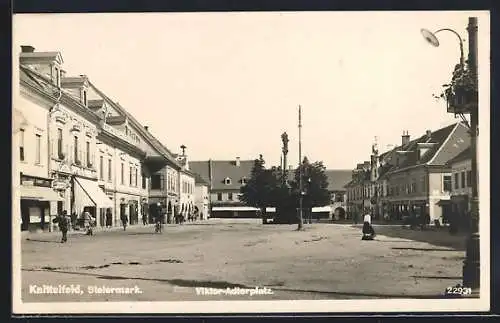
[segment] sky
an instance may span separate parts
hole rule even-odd
[[[428,129],[434,130],[458,121],[446,112],[446,104],[431,97],[449,80],[460,55],[457,37],[449,32],[439,33],[440,46],[436,48],[427,44],[419,32],[422,27],[431,30],[450,27],[462,35],[467,54],[467,25],[470,12],[315,12],[201,13],[27,14],[14,16],[13,31],[14,58],[22,45],[32,45],[39,51],[61,51],[67,76],[85,74],[100,89],[130,112],[172,151],[177,152],[185,144],[190,160],[225,159],[255,159],[261,153],[269,166],[280,164],[281,148],[281,134],[286,131],[289,137],[288,163],[298,164],[298,106],[302,107],[302,155],[313,161],[323,161],[328,169],[352,169],[360,162],[368,160],[375,136],[382,153],[389,144],[400,144],[403,130],[407,130],[412,138],[420,136]],[[480,45],[489,38],[489,15],[485,12],[475,12],[479,19],[479,37]]]

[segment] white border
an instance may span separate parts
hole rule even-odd
[[[22,303],[21,298],[21,242],[18,187],[13,187],[12,242],[13,257],[12,261],[13,277],[12,284],[13,310],[14,314],[68,314],[73,313],[94,314],[137,313],[246,313],[303,313],[314,312],[318,313],[387,312],[426,312],[430,311],[455,312],[488,311],[490,307],[490,255],[489,251],[490,237],[489,227],[490,203],[489,181],[490,177],[489,153],[490,141],[490,41],[490,20],[488,11],[471,11],[469,15],[478,17],[479,30],[478,35],[478,63],[480,97],[479,98],[479,115],[481,134],[478,139],[479,183],[481,214],[480,218],[481,286],[480,299],[433,299],[429,300],[409,299],[351,300],[281,301],[230,301],[128,302]],[[19,78],[17,69],[13,69],[13,105],[17,105],[19,89]],[[13,48],[13,66],[18,66],[18,49]],[[13,162],[13,179],[17,177],[17,164]],[[15,24],[13,24],[13,40],[15,40]],[[12,148],[12,156],[15,156],[14,142]]]

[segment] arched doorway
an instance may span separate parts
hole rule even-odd
[[[344,208],[342,207],[337,207],[334,211],[334,215],[335,219],[345,219],[346,217],[346,212]]]

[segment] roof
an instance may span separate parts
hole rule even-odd
[[[471,160],[472,158],[472,153],[470,145],[469,147],[468,147],[456,156],[449,161],[448,164],[449,165],[451,166],[452,164],[460,162],[467,160]]]
[[[464,149],[464,145],[468,145],[470,139],[467,134],[466,128],[463,124],[459,122],[447,126],[430,133],[429,135],[425,134],[422,136],[411,141],[406,146],[398,146],[392,150],[404,152],[395,157],[401,161],[397,164],[391,162],[392,166],[385,170],[384,174],[395,172],[404,169],[420,165],[445,165],[448,161],[459,153]],[[418,148],[419,144],[427,144],[428,149],[419,159],[418,152]]]
[[[329,169],[325,170],[325,172],[326,177],[327,175],[328,181],[328,190],[331,191],[341,191],[345,190],[344,186],[348,184],[352,179],[352,170],[342,170]]]
[[[189,165],[191,171],[201,176],[207,183],[209,183],[212,190],[239,190],[241,186],[243,186],[241,179],[244,178],[249,179],[251,176],[251,172],[254,165],[254,160],[241,160],[238,167],[235,160],[208,160],[206,161],[190,161]],[[225,178],[231,179],[231,183],[228,185],[225,184]],[[211,179],[210,176],[210,168],[211,170]]]
[[[201,177],[202,176],[196,173],[194,173],[195,183],[195,184],[199,184],[209,186],[209,185],[208,181],[207,181]]]
[[[136,130],[149,141],[149,142],[155,149],[172,163],[181,169],[181,166],[175,159],[170,151],[157,139],[138,122],[134,117],[119,104],[113,101],[100,90],[91,82],[89,81],[90,86],[104,99],[115,109],[128,118],[129,123],[133,124]]]
[[[21,52],[19,57],[22,59],[31,59],[48,58],[50,59],[59,61],[60,63],[64,63],[61,53],[56,51],[52,51],[48,52]]]

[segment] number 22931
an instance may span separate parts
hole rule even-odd
[[[472,289],[467,287],[447,287],[446,290],[446,294],[449,295],[463,295],[461,296],[469,295],[472,293]]]

